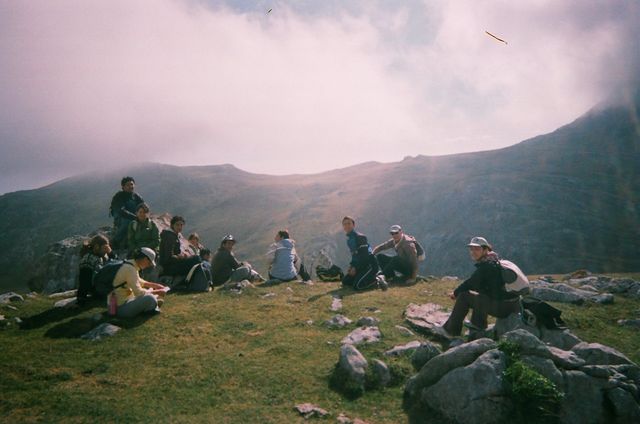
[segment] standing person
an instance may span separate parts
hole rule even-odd
[[[304,281],[310,280],[310,275],[307,273],[301,260],[297,254],[295,246],[295,240],[291,239],[288,230],[279,230],[274,237],[274,242],[271,246],[267,254],[270,263],[269,278],[278,280],[285,282],[295,280],[299,273]]]
[[[130,252],[143,247],[147,247],[157,252],[160,244],[160,237],[159,230],[155,222],[150,219],[150,209],[146,203],[140,203],[136,208],[136,219],[129,223],[128,232],[128,247]]]
[[[112,244],[115,249],[127,249],[127,231],[130,222],[136,219],[136,208],[140,203],[144,203],[143,199],[139,194],[135,193],[135,181],[133,177],[126,176],[121,179],[121,186],[122,190],[113,196],[110,207],[110,214],[114,219],[114,231],[112,239]]]
[[[248,262],[239,262],[234,255],[233,251],[236,241],[233,235],[226,235],[222,240],[219,248],[216,252],[212,260],[211,272],[213,285],[220,285],[229,281],[238,282],[246,279],[250,281],[264,280],[251,266]]]
[[[461,334],[463,323],[468,311],[472,308],[471,324],[478,330],[483,330],[487,328],[487,315],[502,318],[520,310],[519,298],[518,294],[506,292],[498,255],[493,251],[492,247],[484,237],[473,237],[468,245],[470,256],[475,262],[476,269],[472,275],[455,289],[449,296],[456,302],[449,318],[444,325],[433,329],[436,334],[449,338],[456,337]]]
[[[132,318],[144,312],[149,312],[153,311],[160,312],[159,308],[163,302],[163,297],[166,292],[166,287],[156,283],[147,282],[139,276],[140,271],[150,267],[155,267],[155,252],[151,249],[144,247],[133,252],[133,259],[125,261],[125,262],[116,273],[113,282],[113,286],[116,287],[107,297],[107,305],[111,300],[112,294],[115,295],[117,304],[117,311],[116,315],[121,318]]]
[[[88,243],[84,243],[80,253],[81,259],[79,265],[79,275],[78,273],[79,282],[77,294],[77,304],[80,306],[86,304],[90,297],[94,297],[93,278],[96,273],[111,259],[110,255],[112,251],[108,238],[103,235],[96,235]]]
[[[160,263],[162,267],[162,275],[177,276],[186,276],[193,267],[201,262],[201,258],[197,255],[192,255],[182,252],[181,244],[182,232],[185,222],[184,218],[180,216],[173,216],[170,222],[170,229],[163,230],[160,237]]]
[[[355,220],[349,216],[345,216],[342,221],[343,229],[347,237],[347,245],[352,256],[347,273],[344,277],[342,281],[343,286],[349,286],[356,290],[362,290],[378,286],[385,291],[388,285],[382,278],[378,279],[377,275],[379,268],[376,260],[372,253],[371,249],[366,236],[360,233],[355,230]]]
[[[416,280],[418,269],[418,262],[417,243],[414,237],[405,234],[400,225],[392,225],[389,231],[392,238],[377,246],[373,250],[373,254],[375,255],[382,272],[388,282],[395,277],[395,273],[399,271],[405,283],[412,283]],[[378,253],[392,248],[396,251],[396,256],[390,256]]]
[[[190,254],[194,255],[198,255],[200,254],[200,250],[204,248],[204,247],[200,242],[200,238],[198,234],[194,232],[194,233],[189,234],[188,239],[188,246],[187,248]]]

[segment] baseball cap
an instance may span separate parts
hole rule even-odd
[[[390,233],[397,233],[402,231],[402,229],[400,225],[392,225],[389,230]]]
[[[491,248],[491,246],[488,242],[484,237],[473,237],[467,246],[486,247],[487,247]]]
[[[233,241],[235,244],[236,240],[233,235],[228,234],[230,235],[226,235],[222,240],[223,243],[227,241]]]
[[[156,253],[151,249],[147,247],[141,247],[140,252],[146,256],[150,261],[153,267],[157,266],[156,265],[155,261],[156,255]]]

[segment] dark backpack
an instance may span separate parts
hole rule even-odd
[[[316,274],[319,279],[324,282],[331,281],[340,281],[345,277],[340,267],[336,266],[337,265],[332,265],[329,269],[321,266],[316,266]]]
[[[194,266],[190,272],[190,278],[186,282],[186,287],[188,291],[197,292],[207,292],[212,285],[212,279],[211,266],[208,262],[204,261]]]
[[[567,328],[565,322],[562,320],[561,315],[562,311],[539,299],[528,296],[522,298],[521,304],[522,306],[522,316],[526,323],[530,325],[539,327],[543,326],[549,329],[562,329]]]
[[[99,298],[105,299],[114,289],[122,287],[127,284],[125,282],[114,287],[113,282],[118,271],[126,262],[118,260],[107,262],[93,277],[92,282],[96,296]],[[128,264],[132,266],[129,262]]]

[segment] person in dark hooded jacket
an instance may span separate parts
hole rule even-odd
[[[160,245],[159,260],[162,267],[162,275],[175,276],[186,276],[194,265],[201,263],[201,258],[197,255],[190,255],[182,251],[181,234],[185,221],[181,216],[174,216],[170,222],[170,229],[163,230],[160,236]]]
[[[121,179],[121,186],[122,190],[115,194],[112,199],[110,207],[110,214],[114,219],[114,234],[112,238],[112,244],[115,249],[127,249],[127,233],[130,222],[136,220],[136,209],[139,204],[144,203],[143,198],[135,192],[135,181],[133,177],[127,176]]]

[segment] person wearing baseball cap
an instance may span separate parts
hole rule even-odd
[[[451,299],[455,300],[455,305],[447,322],[442,327],[434,327],[433,331],[438,335],[448,338],[460,336],[465,317],[471,308],[472,311],[470,328],[475,331],[481,331],[487,329],[487,319],[488,315],[500,318],[504,318],[515,312],[520,312],[519,295],[508,293],[505,288],[498,256],[486,238],[477,236],[472,238],[467,245],[471,257],[475,262],[476,269],[472,275],[455,289],[450,295]]]
[[[213,285],[221,285],[229,281],[233,281],[238,282],[246,279],[250,281],[264,280],[252,267],[248,262],[239,262],[233,253],[233,249],[237,241],[233,235],[227,234],[221,241],[220,246],[213,257],[211,266],[212,280]]]
[[[415,238],[404,233],[401,225],[392,225],[389,230],[391,238],[373,249],[373,254],[375,255],[381,270],[388,282],[395,278],[397,272],[402,275],[401,279],[406,283],[414,283],[417,276],[418,268],[418,248]],[[396,256],[390,256],[379,252],[393,248],[396,251]]]

